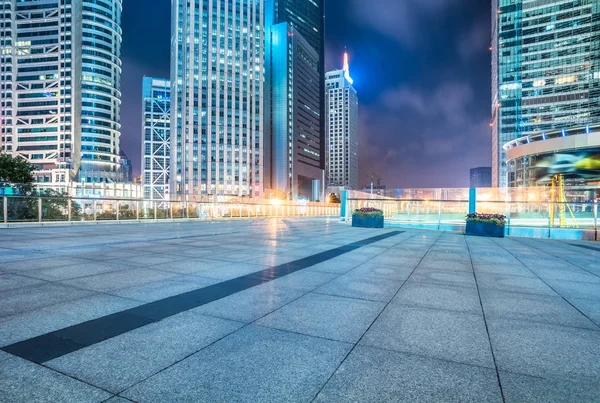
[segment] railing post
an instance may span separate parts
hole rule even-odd
[[[170,212],[170,219],[173,220],[173,203],[171,202],[169,206]]]
[[[3,216],[4,224],[7,224],[8,220],[8,198],[5,196],[3,196]]]
[[[135,202],[136,216],[136,221],[139,221],[139,203],[141,202],[137,201]]]
[[[96,205],[96,200],[93,200],[92,206],[93,208],[93,218],[95,222],[97,220]]]
[[[70,223],[72,220],[72,199],[69,198],[68,201],[68,222]]]
[[[441,201],[439,201],[438,204],[438,230],[441,230]]]
[[[156,207],[156,203],[153,199],[152,203],[154,215],[154,220],[157,220],[157,212]]]
[[[120,220],[120,202],[118,201],[116,201],[116,221],[119,222]]]
[[[42,221],[42,198],[40,197],[38,197],[38,222],[41,223]]]
[[[594,200],[594,208],[593,206],[594,212],[594,222],[595,240],[597,241],[599,240],[598,233],[597,220],[598,222],[598,200]]]

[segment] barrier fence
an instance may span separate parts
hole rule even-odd
[[[372,207],[380,209],[384,212],[386,226],[400,226],[444,230],[464,230],[466,223],[466,215],[473,212],[492,214],[501,214],[507,216],[506,235],[598,240],[598,199],[600,195],[597,187],[570,188],[559,199],[550,187],[541,188],[499,189],[417,189],[403,190],[395,197],[378,196],[361,192],[351,191],[346,195],[345,218],[347,222],[351,222],[353,210],[365,207]]]
[[[0,224],[61,222],[72,223],[78,222],[171,220],[196,219],[203,220],[240,218],[285,217],[303,216],[307,217],[328,216],[339,216],[340,205],[317,203],[296,203],[280,200],[272,200],[245,202],[181,202],[158,200],[112,199],[32,196],[0,196]]]

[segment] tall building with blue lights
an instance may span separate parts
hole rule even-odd
[[[265,167],[267,187],[273,196],[296,199],[322,200],[324,192],[324,114],[324,9],[323,0],[265,0],[265,13],[266,42],[265,51],[266,87],[265,96]]]
[[[353,189],[358,189],[358,95],[353,86],[353,82],[350,73],[348,54],[344,53],[344,68],[326,73],[326,142],[328,149],[326,156],[326,167],[327,187],[343,187]]]
[[[34,0],[28,1],[0,0],[0,118],[2,122],[0,129],[0,151],[23,157],[36,167],[35,175],[39,182],[64,184],[75,181],[111,183],[120,181],[119,144],[120,132],[121,22],[122,0]]]
[[[171,116],[170,81],[166,79],[143,77],[142,102],[142,182],[144,190],[144,197],[147,199],[170,200],[169,188],[170,184],[171,158]]]
[[[192,199],[207,195],[222,195],[256,197],[262,196],[264,185],[263,121],[264,107],[264,46],[265,39],[264,0],[172,0],[171,90],[172,129],[171,138],[171,192],[182,198]]]
[[[567,136],[575,128],[584,135],[594,131],[588,128],[600,124],[600,4],[597,0],[555,1],[523,0],[492,0],[492,181],[494,186],[530,186],[542,183],[539,173],[542,168],[539,163],[542,149],[575,149],[574,145],[555,145],[537,142]],[[514,150],[507,156],[508,149],[534,142],[535,136],[536,145],[527,146],[530,150],[518,153]],[[592,136],[586,136],[583,140],[588,143]]]

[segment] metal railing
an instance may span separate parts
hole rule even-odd
[[[124,199],[88,198],[57,196],[52,197],[42,196],[14,196],[0,196],[0,224],[66,222],[66,223],[111,221],[118,222],[125,221],[200,220],[273,217],[296,217],[339,216],[340,205],[319,203],[298,203],[279,200],[273,200],[238,202],[207,202]]]

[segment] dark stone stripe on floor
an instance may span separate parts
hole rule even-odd
[[[163,299],[65,328],[6,346],[0,349],[6,352],[36,363],[43,363],[81,349],[169,317],[229,296],[236,293],[274,280],[337,257],[360,248],[402,233],[405,231],[394,231],[329,250],[304,258],[226,281],[217,284]]]
[[[577,244],[572,244],[570,245],[574,246],[587,249],[592,250],[599,252],[600,252],[600,248],[597,248],[592,246]]]

